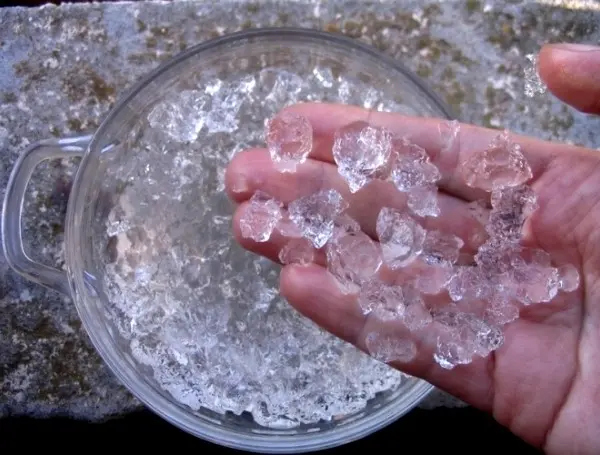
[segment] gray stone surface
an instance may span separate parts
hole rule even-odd
[[[599,42],[600,10],[594,2],[566,0],[562,1],[418,1],[378,2],[335,0],[331,1],[241,2],[225,1],[111,3],[0,9],[0,187],[4,190],[11,167],[24,146],[49,136],[65,136],[94,130],[120,94],[147,71],[184,48],[217,36],[245,28],[268,26],[301,26],[343,33],[374,46],[396,58],[427,80],[464,121],[495,127],[503,126],[539,137],[599,147],[600,120],[577,113],[547,95],[531,100],[524,97],[522,74],[526,54],[536,51],[545,41]],[[46,415],[66,414],[94,421],[135,409],[140,405],[117,383],[89,344],[71,302],[63,296],[27,282],[8,269],[3,257],[0,261],[0,416],[15,414]],[[76,162],[64,161],[43,164],[35,173],[25,207],[25,238],[31,257],[62,267],[62,221]],[[461,404],[438,393],[422,406]]]

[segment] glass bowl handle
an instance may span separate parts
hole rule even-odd
[[[87,135],[67,138],[44,140],[31,145],[22,154],[15,163],[7,185],[3,206],[1,223],[2,235],[2,244],[8,265],[16,272],[31,281],[70,296],[68,280],[65,272],[34,261],[28,257],[24,250],[22,234],[22,217],[24,198],[28,183],[35,168],[42,162],[46,160],[83,156],[93,136]]]

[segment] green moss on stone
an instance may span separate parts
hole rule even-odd
[[[423,63],[419,63],[417,67],[416,73],[421,77],[426,78],[431,76],[431,68],[425,64]]]
[[[472,14],[481,10],[481,2],[478,0],[467,0],[466,3],[466,7],[469,14]]]

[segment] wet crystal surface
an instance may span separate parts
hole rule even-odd
[[[533,175],[529,164],[522,153],[520,145],[514,142],[508,131],[503,131],[495,137],[485,149],[474,153],[462,164],[463,172],[467,185],[487,191],[496,190],[520,185],[526,183]]]
[[[366,122],[361,121],[352,123],[336,131],[332,152],[340,174],[346,181],[352,193],[356,192],[374,178],[378,178],[386,169],[392,150],[392,134],[383,128],[376,127]]]
[[[421,252],[425,240],[426,232],[424,228],[413,218],[409,215],[398,210],[385,207],[379,212],[376,226],[376,230],[386,265],[393,269],[396,269],[408,264]]]
[[[296,166],[305,162],[312,148],[313,133],[311,124],[305,117],[290,112],[284,111],[268,121],[266,128],[266,144],[272,159],[278,169],[283,172],[292,172],[296,170]]]
[[[337,278],[341,291],[345,294],[353,294],[358,292],[363,284],[374,276],[382,265],[382,258],[380,246],[362,231],[354,233],[344,233],[335,237],[327,246],[327,251],[326,249],[328,270]]]
[[[291,238],[280,251],[278,256],[281,263],[285,265],[290,264],[294,264],[305,265],[313,262],[315,253],[312,244],[307,239],[301,238]]]
[[[240,219],[240,229],[243,237],[252,239],[257,242],[265,242],[269,240],[273,231],[282,218],[281,203],[264,193],[256,191],[249,201],[249,203]]]
[[[323,190],[296,200],[289,204],[288,210],[290,219],[300,230],[303,236],[310,240],[315,248],[322,248],[329,240],[333,234],[335,226],[335,219],[346,209],[348,205],[337,191],[331,189],[329,190]]]

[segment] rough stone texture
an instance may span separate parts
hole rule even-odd
[[[11,167],[22,149],[36,140],[93,131],[120,94],[131,84],[166,58],[189,46],[239,29],[267,26],[298,26],[340,32],[376,47],[399,60],[425,79],[449,104],[461,120],[493,127],[502,127],[548,139],[577,143],[597,148],[600,120],[579,114],[545,94],[533,100],[523,97],[525,55],[536,51],[545,41],[599,42],[600,9],[594,2],[578,1],[419,1],[377,2],[340,0],[304,1],[277,2],[239,2],[111,3],[0,9],[0,187],[4,190]],[[3,257],[0,261],[0,415],[22,414],[45,415],[65,414],[95,420],[136,409],[140,405],[115,380],[88,343],[72,303],[63,296],[27,282],[8,269]],[[31,257],[62,267],[62,220],[76,163],[66,160],[43,165],[35,172],[25,209],[25,238]],[[434,395],[422,407],[460,404],[444,395]]]

